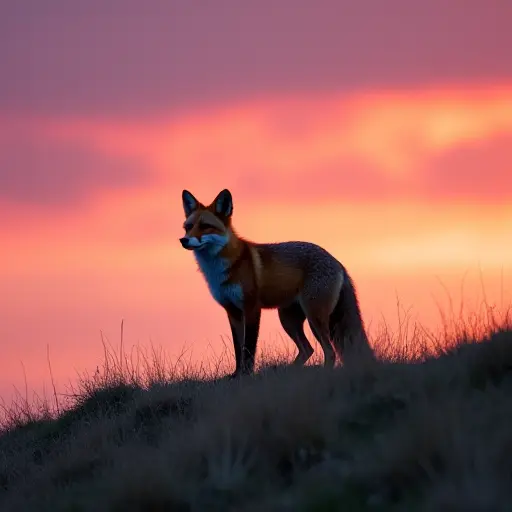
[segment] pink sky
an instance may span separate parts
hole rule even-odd
[[[0,296],[2,353],[0,395],[9,398],[13,386],[23,387],[23,361],[30,389],[48,383],[47,344],[59,389],[80,370],[93,371],[101,361],[100,330],[117,343],[121,319],[125,319],[125,344],[159,344],[173,357],[188,346],[194,360],[213,358],[229,328],[223,310],[213,302],[191,256],[177,242],[182,233],[181,189],[188,188],[206,203],[225,187],[232,189],[235,203],[234,224],[242,235],[260,241],[302,239],[320,243],[342,261],[354,277],[366,322],[396,321],[396,295],[417,319],[434,328],[438,321],[435,299],[444,299],[443,283],[457,300],[465,278],[463,298],[470,309],[482,299],[481,276],[490,302],[508,302],[512,272],[512,71],[506,48],[512,47],[512,37],[504,19],[512,13],[507,3],[467,1],[463,10],[436,0],[413,8],[405,1],[353,3],[343,2],[292,2],[244,4],[221,0],[214,9],[169,2],[123,3],[104,11],[96,0],[78,8],[64,2],[8,2],[0,7],[0,60],[7,79],[0,82],[0,227]],[[265,345],[282,334],[275,312],[264,313],[261,336]]]

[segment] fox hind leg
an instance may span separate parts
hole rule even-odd
[[[331,368],[334,366],[336,358],[336,354],[331,343],[330,338],[329,329],[327,323],[324,319],[314,316],[308,317],[308,322],[314,335],[321,345],[324,355],[324,366]]]
[[[301,304],[309,324],[314,335],[321,345],[324,355],[324,366],[331,368],[334,366],[336,359],[336,354],[331,343],[329,324],[329,314],[327,309],[322,303],[317,300],[308,300],[303,297],[301,299]]]
[[[299,303],[295,303],[289,306],[278,309],[278,315],[282,326],[285,331],[295,343],[299,351],[293,363],[295,365],[304,365],[314,352],[312,347],[304,332],[303,326],[306,316]]]

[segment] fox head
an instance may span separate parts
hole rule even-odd
[[[205,206],[201,203],[187,190],[183,190],[182,195],[183,206],[186,219],[183,226],[185,230],[185,236],[180,239],[181,244],[185,249],[210,253],[211,254],[218,254],[228,243],[231,232],[231,218],[233,210],[233,203],[232,196],[229,190],[224,189],[217,196],[210,205]]]

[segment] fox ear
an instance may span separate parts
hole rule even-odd
[[[231,192],[227,189],[223,189],[217,196],[214,201],[215,205],[215,210],[217,214],[222,215],[226,217],[230,217],[233,212],[233,202]]]
[[[186,218],[187,217],[197,209],[199,204],[196,198],[187,190],[183,190],[182,195],[183,206],[185,214]]]

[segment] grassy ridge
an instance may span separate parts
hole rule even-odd
[[[106,352],[104,368],[92,377],[82,379],[70,403],[55,414],[48,409],[37,412],[11,410],[0,436],[0,510],[121,511],[228,511],[442,510],[481,511],[510,510],[512,491],[512,329],[485,325],[481,329],[446,332],[443,347],[424,331],[416,330],[399,344],[391,344],[389,331],[374,340],[380,360],[357,367],[326,370],[318,366],[294,368],[267,360],[254,377],[229,382],[204,369],[173,376],[159,363],[148,363],[142,372],[121,363]]]

